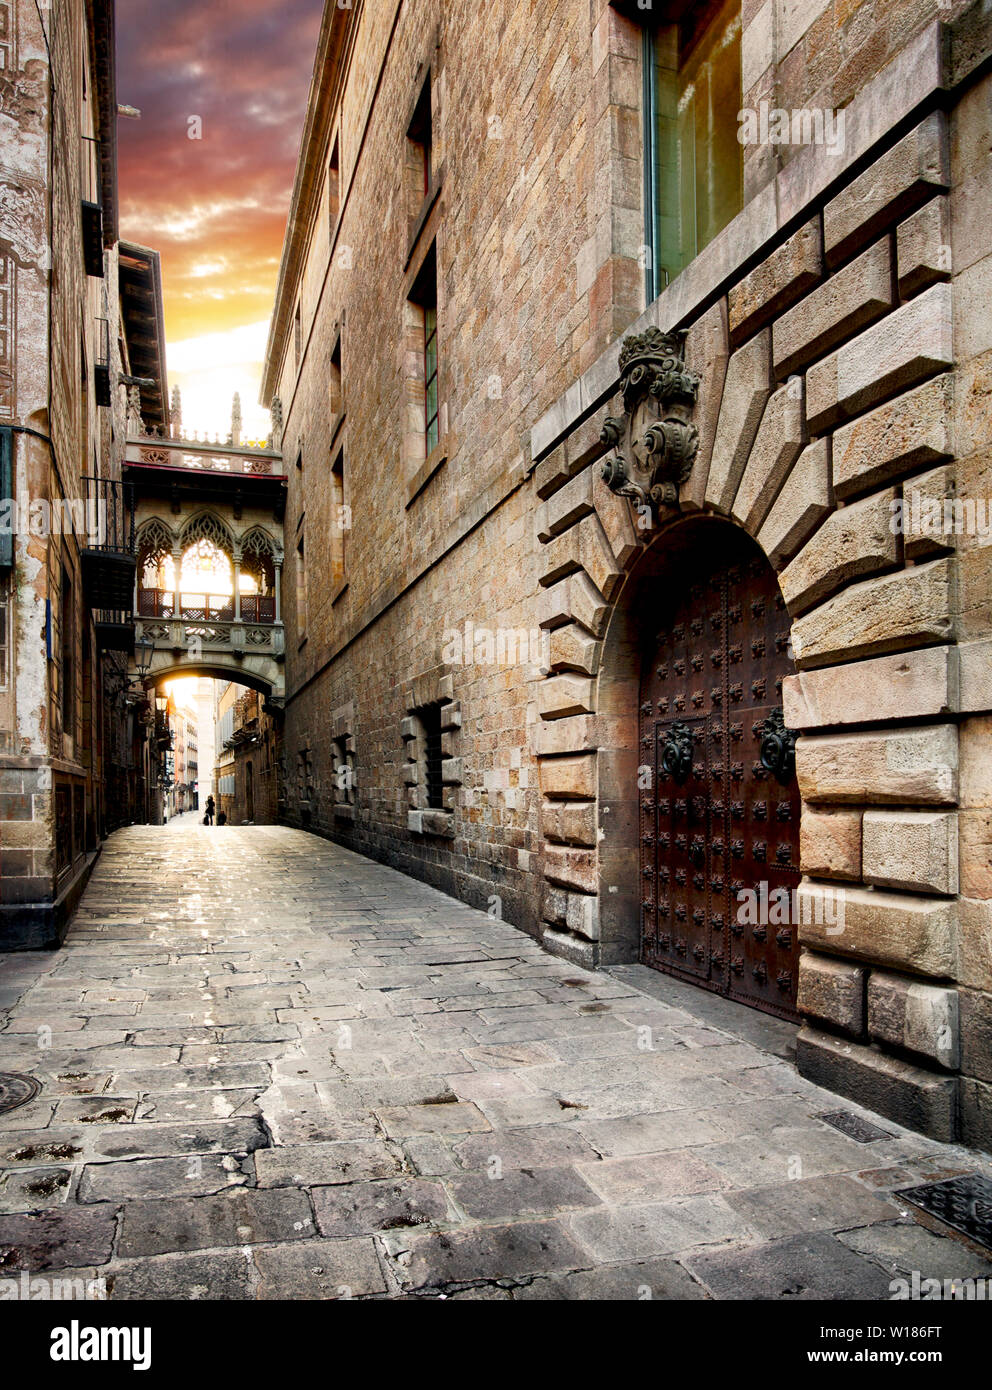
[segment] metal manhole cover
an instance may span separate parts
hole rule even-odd
[[[815,1117],[859,1143],[870,1143],[885,1138],[892,1137],[891,1133],[856,1115],[852,1112],[839,1111],[819,1115]]]
[[[8,1073],[0,1073],[0,1114],[10,1111],[32,1100],[40,1093],[41,1085],[36,1079],[28,1075]]]
[[[904,1199],[980,1244],[992,1250],[992,1182],[978,1175],[966,1175],[896,1191],[893,1195]]]

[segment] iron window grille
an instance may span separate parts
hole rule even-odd
[[[443,759],[441,720],[441,706],[439,702],[420,709],[419,715],[424,739],[424,775],[428,809],[444,809],[443,790]]]

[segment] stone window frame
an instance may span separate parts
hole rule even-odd
[[[331,497],[331,574],[330,601],[333,607],[349,585],[347,536],[351,528],[351,511],[348,499],[347,452],[344,442],[339,438],[335,443],[330,455],[329,480]]]
[[[312,807],[316,797],[315,783],[313,779],[314,763],[309,739],[306,735],[302,744],[297,750],[297,779],[297,792],[296,799],[299,806],[308,810]]]
[[[417,677],[406,689],[404,695],[405,716],[401,724],[401,736],[405,744],[406,762],[404,773],[408,805],[407,826],[412,834],[451,837],[456,835],[455,806],[458,789],[463,783],[462,759],[455,752],[456,737],[462,722],[460,702],[455,700],[453,676],[437,671]],[[442,808],[429,807],[428,800],[426,739],[420,711],[432,706],[439,706],[442,744]]]
[[[331,764],[331,795],[332,813],[337,820],[354,820],[356,799],[355,769],[356,765],[355,724],[355,702],[349,702],[335,711],[332,716],[330,742]],[[339,776],[342,770],[346,771],[345,786],[339,785]]]
[[[404,406],[403,455],[407,484],[405,505],[409,508],[453,452],[453,443],[448,436],[448,382],[444,346],[445,308],[440,271],[442,240],[439,228],[435,221],[416,258],[409,263],[404,292],[402,334]],[[436,423],[437,441],[428,451],[426,379],[426,310],[423,275],[432,257],[434,266],[431,300],[435,318],[435,366],[437,409]]]

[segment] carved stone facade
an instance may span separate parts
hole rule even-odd
[[[896,18],[875,13],[863,62],[841,62],[867,21],[866,5],[806,25],[798,8],[743,6],[743,106],[774,93],[798,108],[828,96],[847,120],[842,148],[751,146],[744,152],[743,208],[650,304],[645,305],[639,253],[641,35],[634,5],[550,6],[540,35],[507,3],[447,25],[439,6],[402,10],[394,31],[365,10],[349,35],[348,20],[329,6],[317,70],[338,94],[307,133],[266,370],[266,397],[284,402],[287,460],[287,593],[306,587],[306,610],[287,613],[287,753],[306,755],[308,789],[334,766],[333,710],[354,703],[354,815],[344,824],[306,799],[306,824],[481,905],[497,909],[550,950],[593,967],[639,958],[643,931],[639,703],[645,653],[656,645],[688,560],[703,547],[740,553],[773,580],[780,694],[753,677],[759,716],[739,762],[764,790],[762,805],[800,806],[792,1005],[803,1015],[797,1050],[803,1074],[939,1137],[992,1146],[992,884],[987,871],[991,723],[989,550],[969,531],[925,528],[919,503],[984,497],[992,362],[984,304],[992,263],[981,231],[992,215],[987,76],[992,31],[982,6],[921,4]],[[409,789],[421,785],[409,691],[423,671],[448,683],[433,699],[457,706],[461,722],[443,757],[458,760],[441,831],[412,820]],[[434,125],[433,182],[410,213],[400,177],[409,156],[403,124],[374,119],[366,127],[363,74],[382,71],[378,111],[412,109],[428,72]],[[423,417],[424,361],[417,366],[414,283],[433,245],[436,262],[440,444],[396,444]],[[689,655],[685,707],[661,752],[672,773],[693,772],[697,693],[710,716],[742,683],[722,667],[719,678],[696,681]],[[343,450],[344,582],[332,574],[333,528],[326,465]],[[538,628],[545,635],[536,659],[499,661],[497,638]],[[332,147],[339,151],[339,202],[332,218],[321,190]],[[288,789],[285,817],[304,824],[303,799]],[[504,60],[517,40],[535,49],[526,66]],[[491,109],[478,106],[480,64],[491,78]],[[843,930],[822,910],[843,889]]]

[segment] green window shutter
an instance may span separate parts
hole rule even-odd
[[[13,435],[10,427],[0,427],[0,568],[10,568],[13,564],[13,529],[14,525],[13,504],[13,451],[12,447]]]

